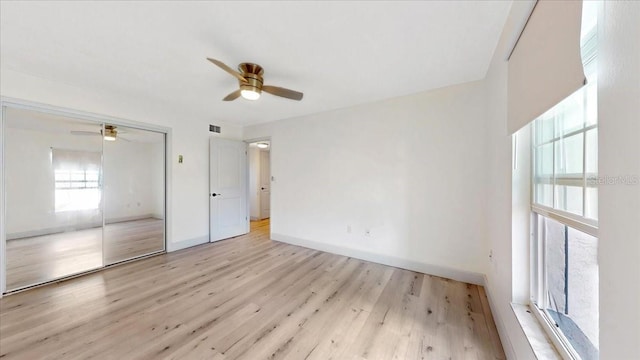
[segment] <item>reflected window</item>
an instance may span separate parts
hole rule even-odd
[[[57,149],[52,149],[52,162],[54,171],[55,193],[55,212],[91,210],[99,210],[101,199],[100,178],[101,154],[97,152],[78,151]]]

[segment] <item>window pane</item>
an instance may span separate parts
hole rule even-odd
[[[546,311],[582,359],[598,359],[598,321],[599,317],[598,300],[598,286],[597,239],[591,236],[566,226],[545,217],[545,245],[546,261],[545,265],[547,284]]]
[[[85,187],[85,182],[72,182],[71,185],[72,188],[81,189]]]
[[[553,207],[553,185],[549,184],[535,184],[535,199],[536,203],[550,207]]]
[[[555,143],[555,168],[557,177],[562,177],[562,175],[579,175],[579,178],[582,178],[583,166],[583,132],[569,137],[561,139]]]
[[[557,126],[556,135],[558,137],[583,128],[585,122],[584,111],[584,96],[583,89],[580,89],[558,104],[555,109],[556,109]]]
[[[538,119],[535,124],[536,144],[544,143],[549,141],[553,138],[554,132],[554,113],[552,109]]]
[[[70,182],[61,182],[57,181],[55,184],[56,189],[61,189],[70,188],[71,184]]]
[[[552,178],[553,174],[553,143],[548,143],[550,144],[543,145],[536,148],[536,160],[535,158],[536,165],[535,169],[536,173],[536,177],[547,178]]]
[[[61,181],[70,180],[70,173],[67,171],[55,171],[55,181]]]
[[[75,171],[71,173],[71,180],[76,181],[84,181],[84,171]]]
[[[579,215],[583,215],[582,213],[583,199],[583,187],[572,186],[556,185],[556,201],[555,208],[569,212]]]
[[[546,291],[547,297],[546,302],[548,307],[555,311],[564,313],[567,306],[567,299],[565,285],[566,270],[565,265],[565,226],[560,223],[545,217],[545,264],[547,283],[547,287]]]
[[[99,177],[99,175],[98,171],[87,171],[86,174],[86,180],[89,181],[98,181]]]
[[[597,128],[587,131],[586,136],[586,142],[585,147],[586,173],[594,175],[598,173],[598,135]]]

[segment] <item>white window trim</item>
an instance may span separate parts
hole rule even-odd
[[[598,238],[598,224],[596,220],[586,218],[567,212],[560,210],[537,204],[532,204],[531,209],[532,212],[555,220],[568,226],[585,233]]]
[[[564,335],[557,328],[551,321],[548,315],[546,314],[532,302],[530,302],[529,307],[537,320],[541,323],[543,329],[555,347],[560,356],[565,360],[581,360],[581,359]]]
[[[563,333],[559,329],[544,308],[540,309],[534,302],[544,303],[542,297],[547,285],[546,273],[544,272],[545,256],[545,239],[538,238],[538,222],[536,214],[555,220],[567,226],[598,238],[598,220],[585,217],[586,201],[585,192],[588,187],[597,187],[597,185],[587,181],[598,174],[586,173],[586,131],[599,128],[597,123],[588,125],[585,122],[581,128],[560,136],[555,136],[554,128],[554,138],[539,144],[535,143],[536,132],[535,127],[531,133],[531,198],[530,196],[532,218],[530,224],[531,229],[530,236],[530,294],[529,307],[561,357],[565,360],[581,360],[580,356]],[[570,182],[580,181],[583,192],[583,203],[582,210],[583,216],[540,204],[535,201],[535,149],[542,145],[554,142],[579,133],[583,133],[583,161],[581,178],[564,175],[562,179],[557,177],[554,162],[552,175],[550,179],[552,184],[570,185]],[[585,65],[593,61],[596,55],[594,50],[586,59]],[[552,205],[556,206],[555,187],[552,193]],[[588,41],[596,38],[595,30],[594,29]],[[553,158],[555,163],[555,146],[553,146]]]

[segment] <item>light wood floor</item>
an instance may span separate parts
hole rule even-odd
[[[252,224],[253,233],[241,237],[158,256],[56,284],[19,293],[0,299],[0,358],[15,359],[303,359],[505,359],[482,287],[271,241],[268,237],[268,220]]]
[[[7,289],[11,290],[102,267],[103,263],[103,249],[106,265],[135,257],[163,250],[164,246],[164,220],[150,218],[140,220],[121,222],[106,225],[104,233],[104,246],[102,241],[103,235],[102,228],[96,228],[11,240],[7,241],[6,255],[7,263]]]

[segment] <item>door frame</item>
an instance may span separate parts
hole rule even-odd
[[[0,229],[0,285],[0,299],[6,294],[6,229],[5,224],[6,220],[5,175],[4,169],[5,151],[5,107],[42,112],[102,124],[107,123],[119,126],[157,132],[165,134],[164,174],[165,178],[164,225],[164,248],[162,252],[167,252],[168,246],[171,242],[171,189],[171,163],[170,159],[172,138],[172,129],[168,127],[99,114],[62,107],[21,99],[2,96],[0,100],[0,159],[2,163],[0,170]],[[97,271],[120,264],[121,262],[106,266],[103,261],[103,267],[51,280],[46,282],[25,287],[26,289]],[[24,289],[20,288],[14,292],[19,292]],[[104,209],[103,211],[103,223],[104,221]],[[142,258],[149,255],[143,255]]]

